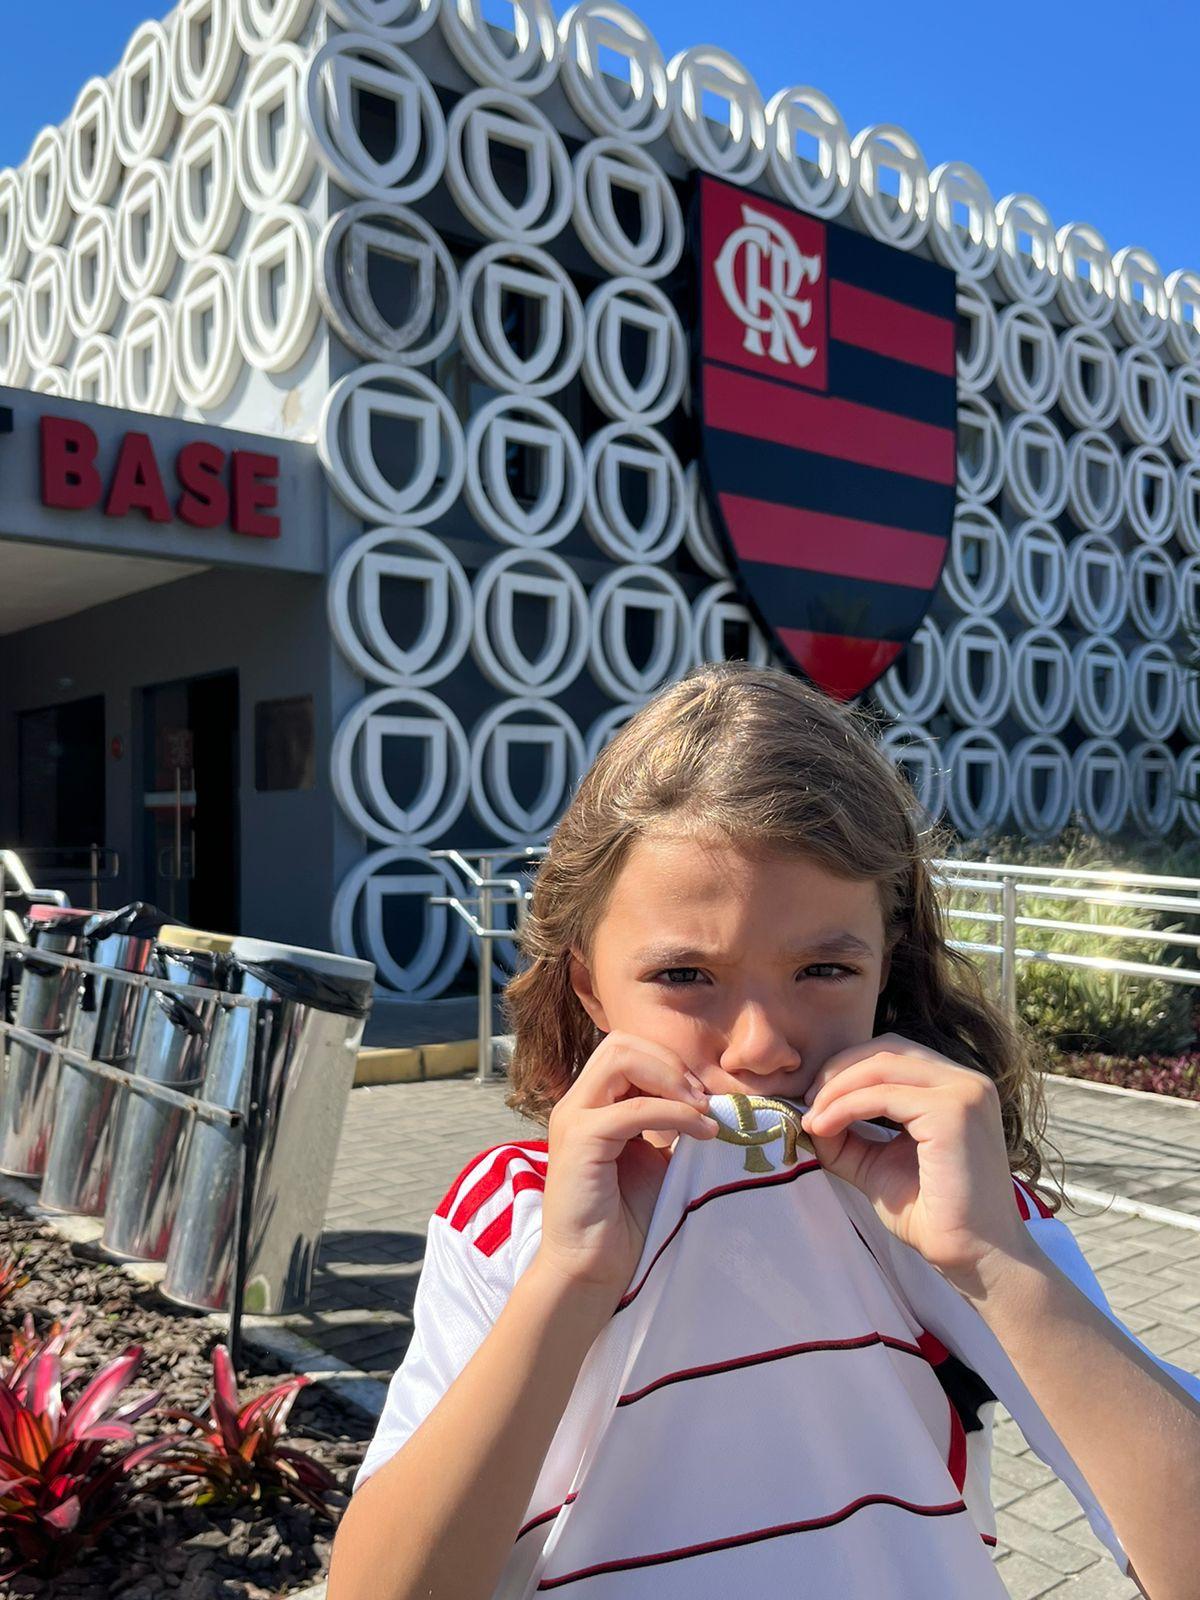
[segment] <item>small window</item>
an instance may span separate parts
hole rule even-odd
[[[254,710],[255,736],[255,787],[257,791],[310,790],[315,787],[315,721],[312,695],[256,702]]]

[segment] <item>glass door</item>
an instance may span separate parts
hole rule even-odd
[[[148,687],[143,691],[144,811],[144,896],[174,919],[213,932],[236,933],[239,912],[238,743],[238,674],[224,673]]]

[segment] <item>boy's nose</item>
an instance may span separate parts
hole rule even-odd
[[[739,1010],[720,1058],[720,1065],[727,1073],[766,1076],[795,1069],[801,1065],[802,1056],[765,1007],[751,1002]]]

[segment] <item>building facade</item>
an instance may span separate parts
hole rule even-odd
[[[182,0],[167,19],[138,28],[113,73],[85,84],[67,121],[41,131],[21,167],[0,173],[0,622],[0,844],[50,848],[99,842],[117,849],[122,872],[107,898],[149,898],[194,923],[366,955],[397,1000],[443,996],[469,979],[466,925],[427,897],[460,888],[437,848],[492,849],[498,871],[548,835],[586,764],[641,702],[696,662],[733,656],[780,663],[875,709],[927,808],[970,836],[1008,828],[1050,838],[1075,815],[1096,832],[1200,830],[1200,700],[1186,660],[1200,573],[1200,277],[1052,218],[1029,193],[994,200],[974,169],[955,161],[931,170],[909,134],[888,123],[850,134],[828,97],[804,85],[766,97],[732,55],[704,45],[666,61],[646,27],[617,0],[584,0],[556,19],[547,0],[515,0],[513,32],[488,24],[475,0]]]

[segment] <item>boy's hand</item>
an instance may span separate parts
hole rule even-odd
[[[824,1168],[863,1191],[889,1229],[950,1279],[972,1279],[982,1261],[997,1254],[1022,1254],[1029,1240],[1015,1203],[998,1092],[992,1080],[900,1035],[889,1033],[834,1054],[824,1063],[815,1080],[818,1084],[802,1123]],[[869,1140],[852,1131],[852,1122],[886,1117],[904,1129],[887,1142]]]

